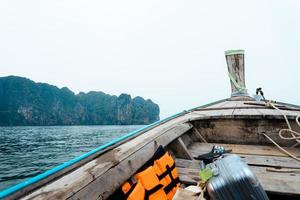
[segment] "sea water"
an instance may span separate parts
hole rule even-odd
[[[43,172],[91,150],[97,147],[123,135],[129,132],[139,129],[144,126],[133,125],[128,126],[32,126],[0,127],[0,191],[2,190]]]

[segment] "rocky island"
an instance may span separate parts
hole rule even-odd
[[[26,78],[15,76],[8,76],[6,77],[0,77],[0,126],[27,125],[113,125],[148,124],[153,122],[159,120],[159,106],[150,100],[146,100],[139,96],[134,98],[127,94],[122,94],[118,96],[93,91],[86,93],[80,92],[79,94],[75,94],[66,87],[61,88],[45,83],[38,83]]]

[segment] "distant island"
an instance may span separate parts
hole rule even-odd
[[[6,77],[0,77],[0,126],[27,125],[115,125],[148,124],[153,122],[159,120],[159,106],[150,100],[146,100],[139,96],[134,98],[127,94],[122,94],[118,96],[93,91],[86,93],[80,92],[79,94],[75,94],[66,87],[61,88],[45,83],[38,83],[26,78],[14,76],[8,76]]]

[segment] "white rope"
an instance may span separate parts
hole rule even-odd
[[[293,158],[298,161],[300,161],[300,159],[283,148],[272,139],[267,135],[265,133],[261,133],[268,139],[282,151],[289,156]]]
[[[289,129],[281,129],[279,132],[279,137],[284,140],[295,140],[297,145],[300,144],[300,133],[293,130],[292,129],[287,117],[284,112],[283,112],[277,107],[272,103],[267,101],[266,106],[272,107],[278,111],[282,114],[287,124],[288,128]],[[292,154],[283,148],[278,144],[271,138],[269,136],[264,133],[261,133],[268,139],[276,146],[282,151],[286,154],[298,161],[300,161],[300,159],[296,156]],[[297,116],[296,118],[296,122],[300,128],[300,124],[299,120],[300,116]],[[283,135],[283,131],[284,132],[290,133],[290,136],[288,137]]]
[[[268,101],[267,106],[270,106],[277,110],[283,115],[286,122],[288,126],[288,129],[281,129],[279,132],[279,136],[281,139],[288,140],[296,140],[297,143],[300,143],[300,133],[297,132],[293,130],[292,129],[287,117],[279,108],[272,103]],[[289,132],[291,136],[289,137],[284,136],[283,133],[284,132]],[[296,118],[296,122],[300,128],[299,118],[300,116],[297,116]]]

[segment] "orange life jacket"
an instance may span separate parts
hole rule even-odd
[[[168,152],[162,151],[153,158],[154,162],[152,161],[153,165],[148,167],[145,169],[139,172],[134,176],[137,180],[135,184],[131,184],[130,182],[126,182],[122,185],[121,189],[125,195],[125,199],[132,200],[145,200],[143,199],[152,200],[172,200],[172,199],[180,185],[178,174],[175,166],[175,162]]]
[[[160,182],[164,187],[164,191],[167,195],[167,200],[172,200],[172,199],[180,185],[180,183],[177,170],[175,166],[175,162],[168,152],[164,152],[166,153],[158,159],[154,161],[154,167],[156,170],[157,175]]]
[[[128,182],[125,182],[122,186],[122,191],[123,191],[125,195],[125,199],[132,200],[167,200],[167,197],[163,189],[163,185],[161,185],[159,180],[156,174],[155,169],[151,166],[149,166],[149,167],[142,171],[136,174],[135,177],[138,181],[136,183],[132,185]]]
[[[136,184],[131,185],[127,182],[122,186],[122,190],[124,193],[125,194],[124,199],[131,200],[144,200],[145,198],[145,190],[143,186],[140,182],[134,183]]]
[[[161,185],[155,171],[154,167],[150,166],[148,168],[136,174],[135,176],[139,183],[140,182],[141,182],[146,191],[145,194],[145,199],[154,200],[167,200],[167,197],[163,189],[163,185]]]

